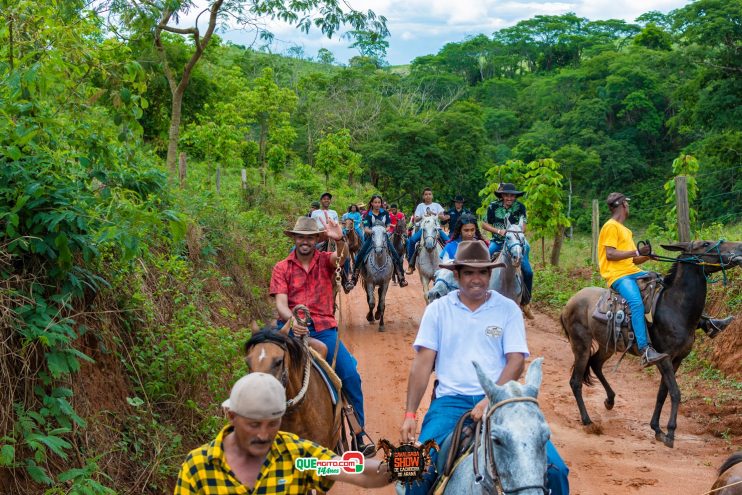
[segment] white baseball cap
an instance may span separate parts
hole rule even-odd
[[[260,372],[252,372],[242,377],[233,385],[229,398],[223,402],[222,406],[240,416],[255,420],[263,420],[274,419],[282,417],[286,409],[286,399],[285,390],[281,383],[272,375]]]

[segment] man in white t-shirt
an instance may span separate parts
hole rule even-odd
[[[481,420],[488,402],[471,361],[477,361],[490,377],[497,377],[497,384],[502,385],[521,376],[528,350],[522,313],[518,305],[511,300],[488,288],[491,271],[497,264],[490,261],[488,248],[481,240],[460,242],[454,261],[440,266],[452,270],[460,288],[427,305],[414,345],[416,353],[409,375],[405,418],[400,430],[402,441],[416,441],[416,413],[435,365],[437,384],[430,407],[424,418],[419,438],[422,442],[432,438],[440,445],[453,430],[459,418],[470,410],[473,421]],[[549,440],[546,447],[548,463],[548,486],[555,495],[569,494],[568,469]],[[407,494],[425,494],[435,481],[435,474],[427,473],[420,484],[407,488]]]
[[[333,220],[335,222],[339,222],[339,218],[337,212],[334,210],[330,209],[331,200],[333,195],[325,191],[320,198],[320,209],[316,210],[311,213],[311,217],[315,220],[320,230],[325,230],[326,228],[328,218]]]
[[[418,223],[426,216],[434,216],[439,217],[446,211],[439,203],[433,202],[433,193],[431,188],[425,188],[423,191],[423,202],[418,204],[411,219],[411,225]],[[422,231],[418,229],[413,235],[408,238],[407,243],[407,251],[408,267],[407,274],[413,274],[415,267],[415,256],[417,244],[422,236]],[[438,232],[444,243],[450,239],[443,229],[439,226]]]

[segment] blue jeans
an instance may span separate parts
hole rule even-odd
[[[424,232],[420,229],[407,239],[407,256],[408,262],[412,259],[418,242],[419,242]],[[444,242],[444,243],[449,241],[449,237],[442,228],[439,228],[438,231],[440,237]]]
[[[641,293],[636,281],[639,278],[647,275],[647,272],[642,272],[622,277],[612,284],[611,288],[616,291],[627,301],[631,311],[631,321],[638,348],[641,351],[648,346],[647,331],[645,316],[644,305],[642,300]]]
[[[444,440],[453,430],[459,418],[465,413],[473,408],[484,396],[470,396],[457,395],[441,397],[434,399],[423,421],[421,432],[419,438],[421,442],[433,438],[439,446]],[[569,495],[568,475],[569,469],[559,455],[552,443],[548,440],[546,447],[548,469],[547,470],[547,486],[553,495]],[[435,481],[435,476],[431,471],[423,476],[423,481],[418,484],[414,484],[406,489],[406,495],[422,495],[426,494]],[[432,465],[435,465],[438,453],[434,451],[431,454]]]
[[[530,245],[526,241],[524,255],[521,262],[521,269],[523,276],[523,280],[527,289],[527,293],[524,293],[521,302],[522,306],[530,302],[533,290],[533,271],[530,262]],[[499,243],[491,239],[489,248],[490,256],[501,251],[504,243]]]
[[[357,360],[349,352],[342,342],[339,343],[335,366],[335,370],[342,383],[344,393],[355,410],[361,427],[365,426],[365,420],[363,404],[363,396],[361,384],[361,378],[357,370]],[[310,327],[310,336],[324,343],[327,348],[327,361],[331,364],[338,336],[337,327],[324,330],[317,332],[311,324]],[[279,327],[282,327],[285,322],[278,321]],[[289,332],[292,336],[294,332]]]

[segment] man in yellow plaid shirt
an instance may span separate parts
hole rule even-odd
[[[379,460],[365,460],[362,473],[349,473],[340,468],[340,474],[321,476],[316,469],[297,469],[294,464],[298,458],[312,458],[322,461],[340,458],[326,448],[288,432],[278,431],[286,408],[285,390],[278,380],[269,374],[254,372],[243,377],[233,385],[229,399],[224,402],[230,423],[224,427],[213,441],[190,452],[181,469],[175,488],[175,495],[287,494],[296,495],[309,493],[313,490],[326,493],[337,480],[368,488],[384,486],[390,482],[386,465],[382,466]]]

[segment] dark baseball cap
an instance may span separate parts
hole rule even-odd
[[[623,194],[618,192],[613,192],[608,195],[606,201],[607,205],[611,208],[615,208],[621,204],[625,201],[630,201],[630,199]]]
[[[326,195],[330,200],[333,197],[331,193],[327,192],[324,192],[320,197],[320,199],[323,199]]]

